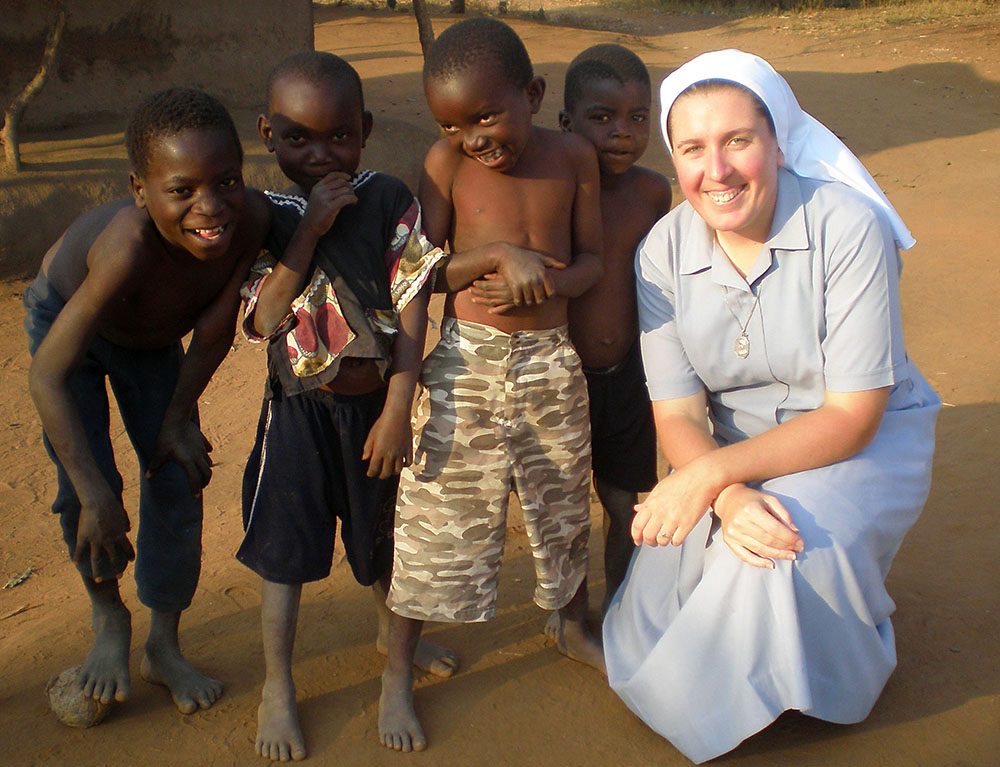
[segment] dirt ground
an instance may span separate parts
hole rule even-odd
[[[791,714],[717,763],[750,766],[777,765],[986,766],[1000,764],[1000,574],[996,514],[1000,493],[1000,357],[997,353],[1000,282],[1000,17],[867,30],[844,24],[832,13],[811,20],[772,18],[723,23],[715,16],[676,18],[622,12],[601,22],[613,32],[514,21],[549,89],[539,121],[555,127],[566,63],[594,42],[618,41],[640,52],[657,82],[670,69],[701,51],[734,46],[761,54],[786,75],[805,108],[834,129],[862,157],[911,228],[919,244],[906,254],[902,288],[908,351],[946,401],[940,418],[934,483],[925,512],[901,549],[890,577],[899,665],[868,721],[845,728]],[[47,508],[54,494],[54,472],[41,447],[39,423],[26,390],[27,353],[21,325],[20,278],[35,269],[53,225],[71,201],[121,195],[125,189],[119,126],[25,136],[24,156],[31,172],[0,183],[7,198],[3,249],[46,235],[33,263],[6,264],[0,293],[0,501],[6,533],[0,548],[0,583],[31,568],[23,584],[0,591],[0,727],[5,765],[252,765],[256,707],[263,676],[257,579],[232,558],[241,536],[238,483],[252,440],[263,380],[264,354],[240,339],[202,399],[203,423],[215,447],[216,475],[206,493],[203,571],[199,591],[182,624],[183,647],[196,664],[225,683],[224,698],[209,712],[181,717],[164,690],[139,681],[137,671],[149,613],[138,605],[130,575],[122,581],[126,600],[134,609],[133,696],[96,729],[81,731],[62,726],[48,711],[43,692],[48,677],[82,660],[90,643],[87,601]],[[596,672],[561,657],[541,636],[545,615],[531,603],[532,573],[523,530],[514,522],[508,544],[498,617],[486,625],[436,627],[428,633],[461,654],[462,671],[448,681],[421,675],[416,699],[431,745],[422,755],[388,753],[377,744],[376,709],[382,660],[373,649],[374,616],[369,598],[340,561],[332,578],[305,588],[295,661],[302,721],[313,764],[582,765],[685,765],[685,758],[631,715]],[[342,54],[358,67],[377,123],[364,163],[415,182],[423,153],[436,134],[419,90],[420,55],[412,16],[332,7],[317,13],[316,47]],[[252,140],[253,113],[236,115],[246,132],[248,177],[261,183],[271,176],[270,161]],[[121,425],[114,427],[131,509],[135,507],[137,471]],[[669,176],[673,170],[655,138],[644,162]],[[602,589],[600,540],[593,540],[595,604]]]

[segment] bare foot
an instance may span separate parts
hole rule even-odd
[[[447,678],[453,675],[460,665],[457,655],[451,650],[421,638],[417,642],[413,663],[417,668],[442,678]],[[376,640],[376,650],[384,656],[388,655],[387,631],[383,631],[380,623],[380,630]]]
[[[84,695],[107,704],[114,700],[121,702],[127,699],[130,691],[129,654],[131,638],[131,622],[129,610],[119,602],[114,605],[95,606],[92,620],[94,639],[92,647],[78,674],[77,678]]]
[[[220,682],[204,675],[193,668],[177,649],[147,643],[145,654],[140,667],[140,672],[143,679],[151,683],[166,686],[169,690],[178,709],[184,714],[190,714],[199,709],[208,709],[222,696],[222,686]]]
[[[379,703],[379,738],[381,743],[388,748],[401,752],[422,751],[427,746],[426,738],[413,708],[412,683],[412,675],[394,677],[386,671],[382,676],[382,688]]]
[[[421,638],[417,642],[413,656],[413,666],[439,677],[447,678],[453,675],[459,666],[459,658],[450,650]],[[387,574],[373,584],[372,589],[376,607],[377,623],[376,650],[384,656],[388,656],[389,638],[389,625],[393,615],[386,604],[389,585],[389,575]]]
[[[544,635],[558,645],[559,641],[560,619],[559,611],[552,611],[549,616],[543,630]],[[586,629],[595,639],[599,644],[600,640],[596,639],[602,635],[602,615],[592,612],[588,612],[585,618],[585,623]]]
[[[557,611],[550,616],[545,628],[545,634],[554,640],[559,651],[567,657],[573,660],[584,663],[606,674],[606,670],[602,645],[598,639],[592,634],[585,621],[568,620]]]
[[[258,708],[258,728],[255,746],[256,753],[260,756],[275,761],[304,760],[307,754],[304,740],[298,720],[294,683],[290,680],[280,683],[265,682],[261,702]]]

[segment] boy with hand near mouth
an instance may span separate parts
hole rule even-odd
[[[574,58],[567,71],[560,127],[592,142],[598,155],[605,269],[601,281],[569,305],[569,332],[583,363],[589,390],[594,485],[605,511],[605,591],[602,614],[623,580],[634,548],[630,528],[639,492],[648,492],[657,482],[656,432],[640,354],[634,264],[636,249],[655,222],[669,211],[672,193],[668,180],[658,173],[635,165],[648,145],[651,92],[650,79],[644,63],[632,52],[617,44],[597,44]]]
[[[329,53],[305,52],[286,59],[271,73],[268,83],[268,113],[258,119],[259,134],[293,186],[283,194],[268,193],[275,210],[266,252],[255,264],[243,294],[246,301],[244,329],[250,340],[267,341],[268,379],[255,445],[245,470],[243,500],[245,537],[236,557],[262,577],[262,628],[266,673],[258,715],[257,754],[273,760],[305,759],[306,751],[297,711],[291,664],[302,585],[329,575],[338,520],[348,560],[357,581],[373,588],[379,619],[378,649],[386,651],[388,615],[385,603],[392,549],[392,521],[399,470],[409,461],[411,406],[427,328],[427,282],[444,253],[422,235],[420,205],[402,182],[392,176],[357,169],[374,121],[364,106],[361,78],[347,62]],[[427,643],[417,648],[413,662],[440,676],[449,676],[458,665],[453,654]]]
[[[398,751],[423,750],[427,741],[413,708],[411,661],[424,621],[476,622],[493,617],[510,491],[518,493],[536,566],[536,604],[558,612],[559,647],[569,655],[603,670],[602,648],[585,626],[586,592],[576,593],[585,576],[589,527],[589,426],[585,378],[567,331],[567,303],[601,279],[601,241],[598,168],[592,148],[581,138],[532,126],[544,92],[544,79],[535,76],[524,45],[510,27],[494,19],[478,18],[456,23],[437,38],[424,63],[424,86],[428,104],[444,135],[428,152],[419,193],[428,237],[437,245],[451,244],[451,256],[437,278],[447,292],[441,341],[422,366],[413,466],[403,470],[396,516],[389,655],[383,678],[379,718],[380,742]]]
[[[270,212],[264,195],[243,188],[241,144],[229,114],[216,99],[193,89],[171,89],[150,96],[131,116],[126,132],[132,198],[100,206],[78,218],[46,253],[38,277],[25,293],[26,327],[32,359],[28,382],[43,425],[46,447],[58,470],[58,493],[52,511],[60,514],[64,537],[90,597],[95,639],[77,677],[84,694],[105,703],[128,698],[131,616],[120,597],[118,579],[133,558],[139,599],[153,611],[141,669],[144,679],[167,686],[183,714],[210,707],[223,692],[220,683],[197,672],[180,653],[178,630],[180,615],[190,604],[200,573],[202,514],[201,490],[211,478],[210,446],[198,428],[196,400],[232,345],[239,305],[239,290],[267,230]],[[139,527],[135,550],[127,536],[131,523],[122,503],[123,482],[116,466],[110,436],[106,381],[110,383],[141,467]],[[194,330],[186,354],[180,339]]]

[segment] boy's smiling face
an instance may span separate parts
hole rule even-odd
[[[429,107],[450,145],[457,151],[479,162],[489,169],[504,172],[513,169],[530,140],[532,132],[532,117],[539,109],[545,88],[544,79],[535,77],[524,87],[518,87],[495,71],[495,66],[476,66],[447,77],[428,78],[425,82],[425,93]]]
[[[647,85],[632,80],[622,83],[612,79],[589,80],[583,87],[581,95],[572,110],[560,112],[561,129],[580,134],[596,147],[601,175],[618,175],[624,173],[641,157],[648,145],[650,126],[649,122],[651,95]]]
[[[362,109],[360,96],[354,88],[335,82],[314,83],[290,73],[273,84],[268,117],[262,114],[258,119],[258,131],[268,150],[274,152],[281,170],[307,196],[318,181],[331,172],[355,173],[360,163],[361,153],[373,125],[371,113]]]
[[[207,261],[224,256],[232,243],[240,214],[246,201],[240,154],[230,134],[223,129],[192,129],[162,137],[150,144],[148,164],[144,176],[131,175],[130,182],[137,206],[145,209],[170,248],[186,252],[197,259]]]

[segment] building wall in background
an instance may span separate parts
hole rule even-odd
[[[22,125],[22,139],[33,128],[57,127],[123,115],[145,96],[168,86],[197,87],[219,97],[229,108],[261,106],[264,79],[272,66],[289,54],[313,48],[312,0],[63,0],[69,16],[56,68],[25,110]],[[56,16],[56,3],[45,0],[4,0],[0,33],[0,94],[6,106],[33,76],[41,59],[47,33]]]

